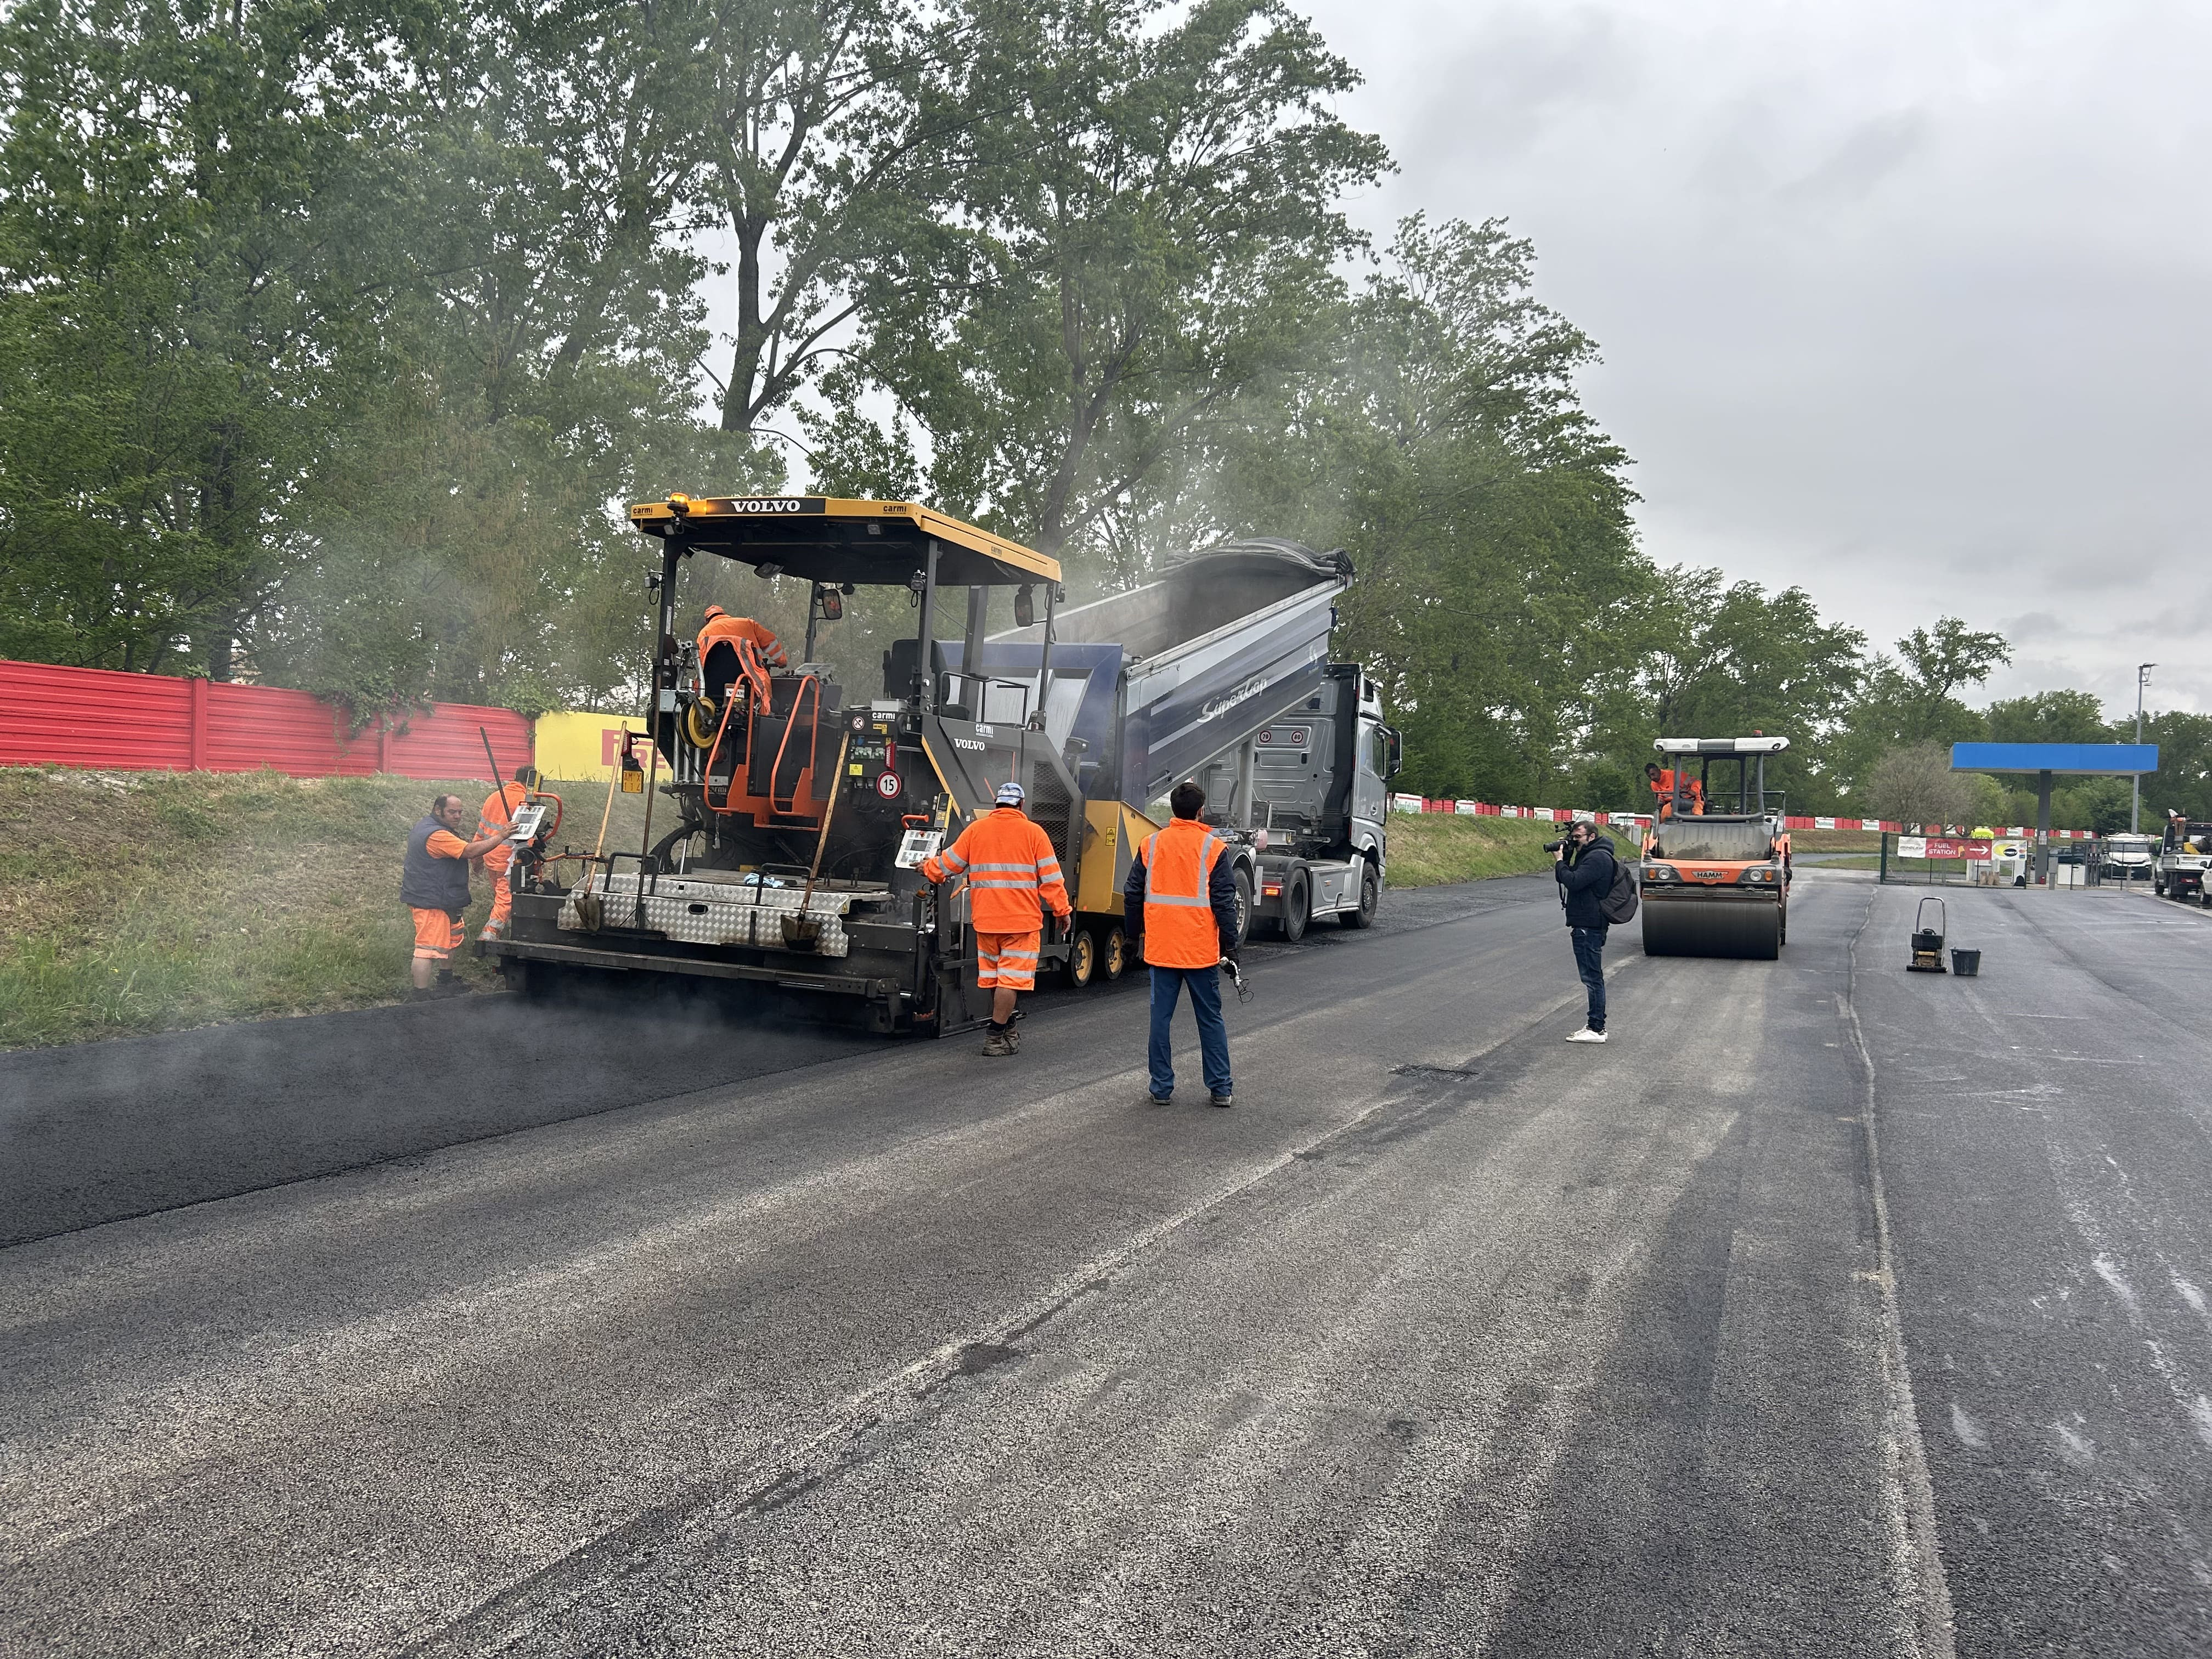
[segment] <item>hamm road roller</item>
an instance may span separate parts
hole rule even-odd
[[[1782,796],[1765,789],[1765,757],[1788,749],[1787,738],[1759,736],[1712,739],[1661,738],[1653,745],[1668,769],[1656,819],[1645,838],[1639,874],[1644,947],[1646,954],[1775,959],[1786,939],[1790,854]]]

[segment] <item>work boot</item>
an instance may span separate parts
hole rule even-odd
[[[472,986],[450,975],[440,975],[434,986],[433,995],[439,997],[450,997],[472,994]]]
[[[1000,1057],[1012,1055],[1018,1052],[1019,1041],[1018,1034],[1010,1024],[1006,1029],[992,1030],[981,1051],[986,1056]]]

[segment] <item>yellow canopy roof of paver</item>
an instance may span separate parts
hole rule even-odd
[[[629,521],[641,532],[660,538],[679,537],[687,547],[753,564],[778,566],[784,574],[826,584],[902,585],[924,566],[929,542],[939,545],[939,582],[951,586],[1010,585],[1060,580],[1058,561],[918,503],[800,496],[692,497],[674,494],[664,501],[637,503],[629,507]]]

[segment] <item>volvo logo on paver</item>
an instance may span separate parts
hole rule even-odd
[[[813,497],[794,498],[775,497],[771,498],[732,498],[728,507],[732,513],[749,515],[820,514],[825,512],[825,498]]]
[[[956,737],[952,740],[954,746],[958,749],[979,752],[988,752],[988,746],[984,742]]]

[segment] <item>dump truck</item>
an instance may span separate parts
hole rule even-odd
[[[1760,735],[1743,738],[1658,739],[1653,746],[1672,774],[1671,787],[1644,837],[1638,873],[1645,954],[1776,959],[1786,940],[1791,862],[1783,796],[1765,790],[1765,757],[1787,750],[1788,738]],[[1717,762],[1723,771],[1717,784],[1712,774]]]
[[[2207,874],[2212,868],[2212,822],[2170,817],[2151,866],[2154,894],[2182,902],[2194,900],[2201,905],[2207,904]]]
[[[1059,856],[1076,915],[1065,930],[1047,916],[1039,969],[1077,985],[1118,976],[1130,960],[1121,897],[1133,853],[1164,817],[1156,803],[1182,777],[1210,776],[1227,786],[1215,809],[1239,887],[1239,936],[1258,920],[1282,921],[1294,888],[1321,914],[1370,921],[1386,873],[1382,808],[1399,748],[1370,675],[1328,659],[1335,602],[1352,576],[1348,560],[1285,542],[1238,542],[1189,555],[1134,591],[1067,609],[1057,561],[917,503],[810,497],[671,497],[632,507],[631,525],[659,544],[649,743],[624,777],[647,794],[647,831],[634,851],[548,854],[517,882],[511,933],[493,945],[513,983],[533,995],[573,969],[744,981],[884,1032],[949,1033],[984,1018],[964,885],[930,884],[921,864],[992,805],[998,785],[1015,780]],[[708,556],[810,584],[805,661],[710,685],[696,641],[678,631],[678,590],[687,564]],[[861,587],[903,592],[916,612],[913,631],[883,652],[878,684],[846,687],[816,658],[817,634]],[[989,631],[994,598],[1012,589],[1013,628]],[[1279,747],[1301,764],[1263,763]]]
[[[1168,561],[1156,580],[1060,614],[1054,624],[1053,689],[1045,715],[1048,736],[1071,750],[1086,798],[1112,787],[1125,806],[1154,822],[1165,817],[1164,796],[1177,781],[1194,777],[1207,791],[1206,821],[1225,832],[1249,923],[1295,943],[1317,918],[1356,929],[1371,926],[1387,873],[1388,781],[1402,765],[1401,738],[1384,720],[1380,684],[1358,665],[1325,660],[1336,601],[1354,573],[1343,552],[1322,553],[1282,538],[1232,541]],[[1028,691],[1038,672],[1043,624],[992,636],[980,660],[1002,699]]]

